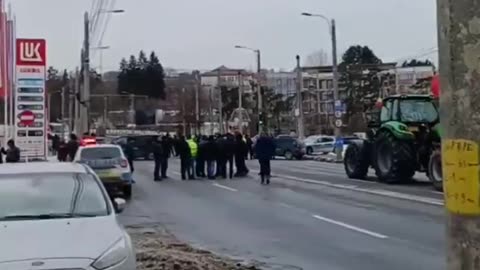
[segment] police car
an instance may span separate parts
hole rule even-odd
[[[74,159],[75,162],[82,163],[87,165],[94,170],[103,183],[108,192],[112,196],[122,192],[126,199],[130,199],[132,194],[132,184],[133,182],[131,170],[127,159],[124,154],[120,146],[111,144],[87,144],[79,148]]]

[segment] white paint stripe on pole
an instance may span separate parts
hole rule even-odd
[[[389,237],[388,236],[378,233],[371,231],[355,226],[342,222],[331,219],[321,216],[317,215],[313,215],[313,217],[319,220],[345,228],[354,231],[380,239],[386,239]]]

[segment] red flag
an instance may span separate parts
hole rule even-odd
[[[440,79],[438,74],[436,74],[432,77],[431,86],[431,91],[432,95],[436,98],[439,98],[440,96]]]

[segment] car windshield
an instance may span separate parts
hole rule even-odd
[[[121,152],[119,148],[115,147],[94,147],[90,148],[85,148],[81,151],[80,156],[81,160],[91,160],[110,159],[116,159],[121,157]]]
[[[97,181],[90,174],[64,173],[46,173],[44,174],[26,174],[6,175],[0,176],[0,221],[24,219],[36,219],[86,217],[103,216],[108,215],[110,212],[106,197]]]
[[[308,137],[304,140],[306,143],[317,141],[316,140],[320,137],[318,136],[310,136]]]
[[[400,102],[401,120],[403,122],[423,122],[430,123],[435,122],[438,118],[438,112],[436,108],[433,103],[426,100],[405,99]]]

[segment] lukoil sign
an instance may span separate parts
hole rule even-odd
[[[16,46],[17,44],[17,57],[16,61],[17,65],[34,66],[45,66],[46,62],[46,44],[45,40],[41,39],[17,39]]]

